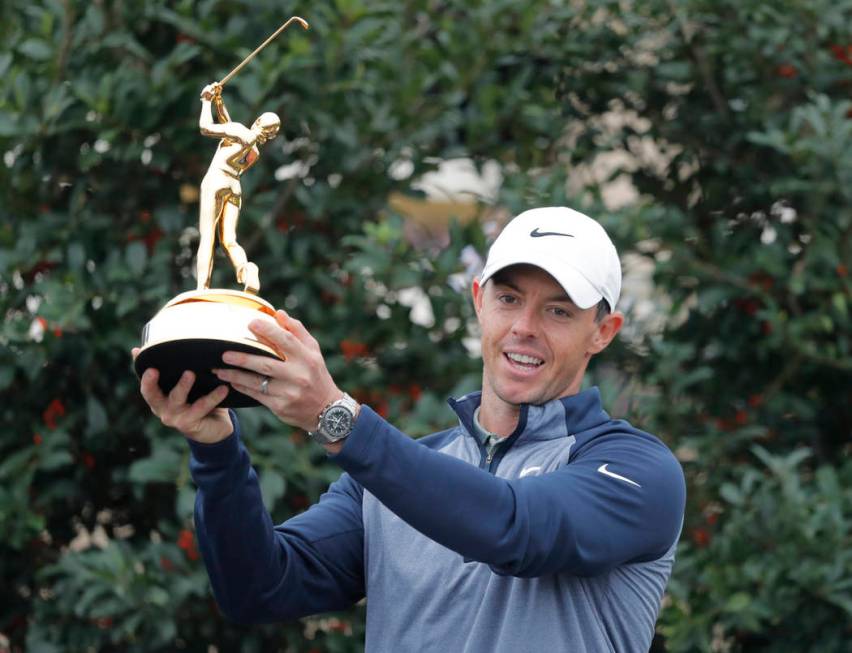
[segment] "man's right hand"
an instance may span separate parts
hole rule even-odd
[[[218,82],[214,82],[205,86],[201,93],[201,99],[204,100],[211,101],[217,96],[221,94],[222,86]]]
[[[177,383],[167,396],[163,393],[158,384],[159,372],[154,369],[148,369],[142,376],[140,385],[141,393],[153,413],[167,426],[176,429],[188,438],[204,444],[216,443],[231,435],[233,428],[227,409],[218,407],[228,394],[229,386],[224,384],[189,405],[186,400],[189,392],[195,380],[195,375],[189,371],[185,371]],[[134,348],[131,354],[135,360],[140,348]]]

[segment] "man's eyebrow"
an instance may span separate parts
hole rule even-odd
[[[552,295],[544,301],[549,302],[564,303],[569,305],[569,308],[578,309],[578,308],[569,295],[564,292],[559,292],[559,293]]]
[[[520,288],[515,284],[506,279],[500,278],[495,276],[493,279],[494,286],[502,286],[507,287],[517,292],[520,292]]]
[[[570,296],[564,292],[559,292],[545,299],[548,302],[557,302],[570,304],[572,308],[577,308]],[[496,277],[492,280],[495,286],[503,286],[520,293],[522,291],[517,285],[506,279]]]
[[[555,302],[568,303],[573,307],[577,307],[576,306],[570,296],[564,293],[560,293],[550,297],[547,301],[551,302]]]

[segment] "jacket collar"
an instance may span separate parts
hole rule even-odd
[[[529,440],[546,440],[569,436],[598,426],[610,420],[609,415],[602,409],[599,390],[596,386],[574,395],[553,400],[541,405],[522,404],[517,429],[509,437],[514,440],[521,438]],[[476,433],[473,423],[474,410],[481,404],[481,390],[456,399],[449,399],[448,403],[458,417],[462,427],[471,435]]]

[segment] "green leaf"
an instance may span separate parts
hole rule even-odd
[[[720,496],[729,503],[736,506],[742,503],[743,499],[743,495],[738,487],[730,483],[724,483],[721,487],[719,491]]]
[[[182,456],[172,449],[159,444],[153,451],[150,457],[135,462],[129,467],[128,477],[131,481],[139,483],[161,482],[166,483],[173,483],[180,473],[182,462]]]
[[[178,516],[186,519],[192,517],[194,512],[196,493],[193,487],[187,484],[183,484],[179,489],[177,493],[176,507],[175,509]]]
[[[145,270],[147,258],[147,252],[143,243],[139,242],[132,242],[127,246],[126,253],[126,262],[131,272],[136,275],[142,274]]]
[[[106,430],[108,423],[108,418],[105,410],[101,402],[95,397],[90,395],[87,399],[86,407],[87,413],[87,433],[94,434],[102,433]]]
[[[285,494],[286,484],[284,476],[271,469],[268,468],[263,470],[259,480],[261,490],[265,506],[271,511],[280,498]]]
[[[157,606],[167,606],[170,602],[170,598],[168,593],[163,588],[157,587],[152,587],[147,593],[146,600],[151,604]]]
[[[0,137],[8,137],[21,135],[25,130],[22,130],[19,122],[15,120],[15,116],[12,114],[4,112],[0,112]]]
[[[54,450],[49,452],[44,456],[39,459],[39,469],[46,471],[52,471],[68,465],[72,463],[73,459],[70,453],[65,450]]]
[[[739,613],[749,608],[752,602],[752,598],[749,594],[742,592],[737,592],[730,596],[724,607],[725,611],[733,613]]]
[[[84,248],[79,242],[73,242],[69,244],[67,251],[67,259],[70,270],[81,270],[86,261],[86,253]]]
[[[15,374],[15,370],[11,367],[7,366],[0,366],[0,391],[4,390],[9,387],[14,378]]]
[[[22,43],[18,48],[21,53],[25,56],[35,60],[42,61],[50,59],[53,55],[53,49],[43,40],[36,38],[29,38]]]

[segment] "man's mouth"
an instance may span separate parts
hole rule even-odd
[[[534,369],[544,364],[544,360],[533,356],[511,352],[505,352],[504,355],[512,364],[528,369]]]

